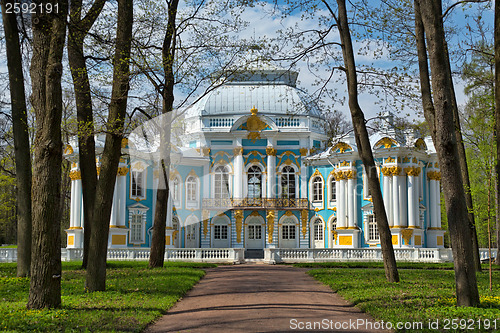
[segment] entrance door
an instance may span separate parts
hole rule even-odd
[[[284,248],[298,248],[298,230],[295,219],[288,218],[283,221],[280,232],[280,238],[279,247]]]
[[[314,248],[323,248],[325,247],[324,236],[324,225],[322,220],[318,218],[314,220],[313,229],[313,240]]]
[[[263,237],[264,239],[263,233],[264,229],[261,223],[257,220],[253,220],[252,222],[247,225],[246,232],[246,248],[249,249],[262,249],[264,245],[263,242]]]
[[[198,229],[196,224],[190,224],[185,227],[186,238],[185,247],[186,248],[195,248],[199,247],[198,244],[198,234],[197,229]]]

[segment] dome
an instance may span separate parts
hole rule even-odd
[[[271,115],[310,115],[316,117],[322,117],[319,109],[307,94],[296,87],[297,72],[266,66],[233,73],[227,78],[228,82],[210,92],[187,110],[187,117],[204,116],[235,115],[248,115],[252,108],[257,108],[260,114]]]

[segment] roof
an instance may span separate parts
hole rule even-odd
[[[295,86],[298,74],[299,73],[283,69],[268,66],[234,73],[228,77],[228,82],[210,92],[187,110],[186,117],[248,114],[250,109],[257,108],[260,114],[273,115],[309,115],[317,117],[322,117],[319,109],[306,93]]]

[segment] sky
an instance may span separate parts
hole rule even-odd
[[[318,23],[316,17],[312,19],[303,19],[301,11],[296,11],[291,15],[284,17],[270,14],[272,7],[269,3],[264,6],[254,6],[244,10],[242,18],[249,23],[247,28],[238,33],[239,37],[247,39],[273,38],[278,36],[278,31],[297,27],[301,29],[312,29],[317,27]],[[470,37],[465,25],[472,22],[471,15],[477,12],[475,5],[466,8],[458,7],[447,18],[446,24],[450,26],[457,26],[457,34],[451,39],[450,44],[463,47]],[[364,54],[359,53],[360,49],[367,44],[369,40],[354,38],[354,43],[356,55],[356,61],[358,65],[369,64],[382,68],[390,68],[398,64],[390,60],[389,51],[390,45],[384,45],[377,60],[370,53]],[[361,106],[365,113],[366,118],[373,118],[387,107],[392,111],[396,111],[389,106],[389,102],[384,103],[386,95],[382,93],[380,98],[368,93],[361,93],[359,97]],[[325,99],[329,109],[334,109],[340,111],[349,119],[349,113],[346,103],[339,102],[346,97],[346,85],[344,81],[335,80],[343,75],[337,70],[332,81],[328,84],[328,88],[338,93],[338,100]],[[299,71],[299,87],[312,94],[318,89],[314,84],[316,77],[308,70],[306,62],[300,60],[293,69]],[[463,105],[466,101],[466,97],[463,93],[464,82],[455,77],[458,104]],[[0,44],[0,75],[4,77],[7,71],[5,61],[4,47]],[[326,77],[329,73],[331,63],[324,65],[318,65],[319,76]],[[405,106],[400,114],[402,116],[408,114],[414,119],[421,119],[420,115],[415,115],[413,109]],[[482,14],[487,27],[492,25],[493,17],[491,9]],[[329,40],[339,41],[337,32],[334,31],[328,35]],[[329,16],[326,11],[320,10],[317,14],[323,14]],[[284,67],[289,66],[285,61],[279,64]],[[65,74],[70,75],[66,66]],[[3,100],[7,97],[4,93]],[[373,0],[369,3],[377,2]],[[283,4],[283,0],[278,3]],[[294,44],[290,43],[288,47]]]

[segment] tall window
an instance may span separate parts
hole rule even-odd
[[[193,202],[197,200],[197,182],[194,176],[189,176],[186,181],[186,187],[187,197],[187,201]]]
[[[320,219],[316,219],[314,223],[314,240],[317,241],[322,241],[324,236],[323,228],[323,224],[321,220]]]
[[[214,228],[214,239],[217,240],[227,240],[228,238],[228,226],[226,225],[215,225]]]
[[[332,201],[336,201],[336,182],[334,177],[331,177],[330,182],[330,200]]]
[[[285,240],[295,240],[296,238],[296,228],[295,224],[283,224],[282,229],[282,239]]]
[[[368,240],[371,241],[379,241],[380,238],[379,235],[378,227],[374,215],[368,215]]]
[[[282,198],[296,198],[296,179],[295,170],[290,166],[285,166],[282,170],[281,178]]]
[[[196,240],[196,226],[192,224],[187,226],[186,227],[186,240]]]
[[[262,226],[260,225],[248,225],[248,239],[253,240],[260,239],[258,240],[262,239]]]
[[[136,197],[144,197],[144,172],[140,171],[132,171],[131,174],[131,196]]]
[[[222,166],[218,166],[215,168],[214,189],[214,194],[217,199],[229,198],[229,176],[226,167]]]
[[[176,177],[172,182],[172,193],[173,201],[177,202],[178,201],[180,200],[180,182],[178,177]]]
[[[323,181],[321,177],[318,176],[313,179],[313,201],[319,202],[323,201]]]
[[[249,168],[248,173],[248,198],[261,198],[262,196],[262,173],[261,169],[257,166],[253,166]]]
[[[130,242],[133,243],[139,243],[143,241],[143,236],[142,238],[143,232],[143,214],[133,214],[131,215],[130,226]]]

